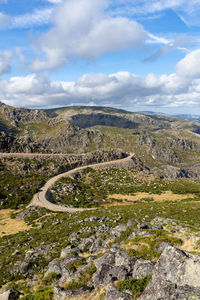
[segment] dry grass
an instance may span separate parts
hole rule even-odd
[[[133,195],[113,194],[109,195],[108,198],[108,199],[112,199],[121,200],[121,202],[114,202],[105,204],[105,206],[111,206],[116,205],[118,206],[126,204],[126,205],[131,204],[132,206],[133,202],[139,201],[143,201],[146,198],[152,198],[153,202],[161,202],[174,201],[178,201],[183,200],[189,198],[193,198],[196,196],[193,194],[174,194],[174,193],[170,191],[166,191],[161,194],[151,194],[144,192],[140,192],[136,193]]]
[[[20,231],[27,230],[31,227],[29,226],[27,226],[25,222],[22,220],[20,220],[12,219],[10,216],[12,212],[16,212],[16,210],[6,209],[4,210],[0,210],[0,237],[7,235],[14,234],[18,233]]]
[[[198,252],[199,254],[200,250],[200,244],[197,242],[199,242],[199,238],[198,236],[194,236],[193,234],[193,236],[182,234],[176,234],[176,237],[181,239],[183,243],[183,244],[179,246],[180,249],[185,251],[192,252]]]

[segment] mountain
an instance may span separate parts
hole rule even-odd
[[[200,122],[200,115],[196,115],[186,114],[179,114],[174,116],[180,118],[187,120],[193,121]]]
[[[129,152],[133,152],[142,160],[144,164],[151,168],[158,168],[169,165],[179,169],[192,167],[196,175],[196,167],[200,162],[200,125],[196,122],[181,119],[160,114],[148,114],[138,113],[106,107],[95,107],[79,106],[42,110],[20,108],[16,108],[0,103],[0,152],[30,152],[53,153],[81,153],[102,150],[108,151],[113,150],[117,150]],[[192,171],[187,169],[188,173],[183,176],[189,176]],[[168,168],[165,172],[169,172]],[[178,171],[173,169],[173,172]]]

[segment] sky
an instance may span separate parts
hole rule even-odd
[[[126,109],[132,111],[152,111],[170,114],[195,114],[200,115],[200,0],[52,0],[0,0],[0,101],[16,107],[47,108],[75,105],[100,105]]]

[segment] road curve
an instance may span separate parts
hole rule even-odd
[[[40,188],[39,192],[34,195],[28,207],[32,206],[36,206],[43,207],[49,210],[59,212],[79,212],[87,210],[91,210],[93,208],[71,208],[58,205],[53,203],[48,200],[50,197],[50,189],[53,184],[58,180],[61,178],[66,177],[71,177],[76,173],[84,169],[89,167],[98,170],[96,169],[101,169],[109,167],[114,167],[118,165],[120,165],[131,162],[131,158],[135,155],[133,154],[134,153],[130,154],[125,158],[117,160],[95,164],[88,165],[76,168],[66,172],[53,177],[49,180],[48,180],[44,186]]]

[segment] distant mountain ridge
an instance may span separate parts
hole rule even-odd
[[[200,115],[186,114],[178,114],[174,116],[180,118],[187,120],[200,122]]]

